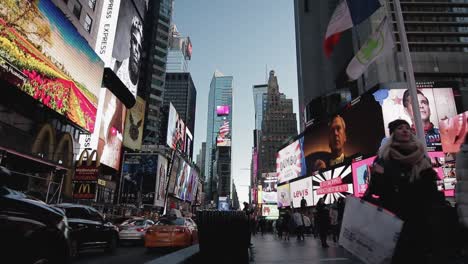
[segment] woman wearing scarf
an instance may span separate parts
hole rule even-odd
[[[432,166],[423,144],[412,134],[410,125],[404,119],[391,121],[389,128],[391,136],[381,147],[372,167],[371,181],[363,198],[390,211],[403,220],[404,224],[393,255],[392,263],[433,263],[434,245],[444,243],[441,241],[434,241],[436,237],[430,232],[432,224],[430,219],[435,205],[440,204],[441,198],[436,186],[437,175]]]

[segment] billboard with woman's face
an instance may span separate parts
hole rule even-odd
[[[278,203],[277,201],[278,208],[288,207],[291,205],[290,192],[290,187],[289,183],[286,184],[278,186],[277,187]]]
[[[82,128],[92,133],[95,126],[98,104],[98,98],[103,76],[104,64],[87,42],[79,33],[63,12],[50,0],[29,1],[25,0],[0,1],[0,78],[14,86],[49,108],[65,117]]]

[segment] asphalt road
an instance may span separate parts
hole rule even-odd
[[[141,245],[126,245],[124,244],[117,248],[117,250],[113,253],[107,253],[102,250],[90,250],[82,251],[72,262],[72,264],[123,264],[127,263],[134,264],[141,264],[157,258],[169,253],[171,253],[171,250],[153,250],[149,252]]]

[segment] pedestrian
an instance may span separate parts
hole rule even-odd
[[[265,217],[260,217],[259,224],[260,231],[262,236],[264,235],[266,227],[266,221]]]
[[[312,229],[312,226],[311,221],[309,217],[307,215],[303,214],[304,224],[304,233],[310,234]]]
[[[443,194],[437,191],[437,174],[432,168],[432,164],[426,152],[424,144],[413,135],[409,123],[404,120],[398,119],[389,123],[390,138],[380,148],[371,170],[371,179],[363,199],[371,201],[392,212],[404,221],[403,226],[392,257],[392,263],[441,263],[436,261],[437,252],[441,247],[438,238],[434,234],[439,231],[432,229],[443,228],[431,225],[435,218],[440,217],[433,213],[433,208],[445,205]]]
[[[304,197],[303,195],[300,203],[300,205],[302,210],[304,211],[307,206],[307,202],[305,198]]]
[[[338,239],[339,228],[338,227],[338,206],[336,201],[331,207],[329,212],[330,218],[331,231],[332,235],[333,242],[335,242],[336,243]]]
[[[338,241],[339,239],[340,233],[343,219],[345,207],[345,199],[343,197],[339,197],[341,198],[338,198],[337,208],[338,212]]]
[[[290,237],[290,228],[291,216],[289,213],[289,211],[286,211],[283,218],[282,229],[283,233],[282,237],[283,236],[285,241],[289,241],[290,240],[289,235]]]
[[[304,232],[305,226],[303,215],[298,208],[293,215],[293,218],[295,226],[295,230],[297,237],[297,239],[298,241],[305,240]]]
[[[252,218],[253,210],[250,208],[249,203],[245,202],[243,203],[244,207],[243,210],[245,213],[247,217],[247,223],[249,228],[248,232],[249,232],[249,245],[250,247],[254,244],[251,243],[251,223],[253,222]]]
[[[319,235],[321,242],[322,247],[324,248],[328,248],[329,246],[327,243],[327,237],[330,224],[330,219],[328,209],[327,209],[323,198],[320,198],[317,204],[317,222]]]
[[[281,215],[276,222],[276,228],[278,236],[278,238],[282,239],[283,227],[283,218]]]

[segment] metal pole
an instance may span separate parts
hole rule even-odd
[[[414,124],[416,128],[417,136],[424,144],[426,147],[425,134],[422,125],[422,121],[419,108],[419,104],[417,98],[417,91],[412,62],[409,49],[405,27],[400,3],[400,0],[394,0],[395,15],[399,34],[400,38],[400,44],[405,64],[406,64],[406,71],[407,81],[409,86],[409,90],[411,98],[411,104],[412,104]]]
[[[66,174],[65,172],[62,176],[61,182],[59,187],[59,191],[57,203],[60,203],[61,201],[60,202],[61,196],[63,182]]]

